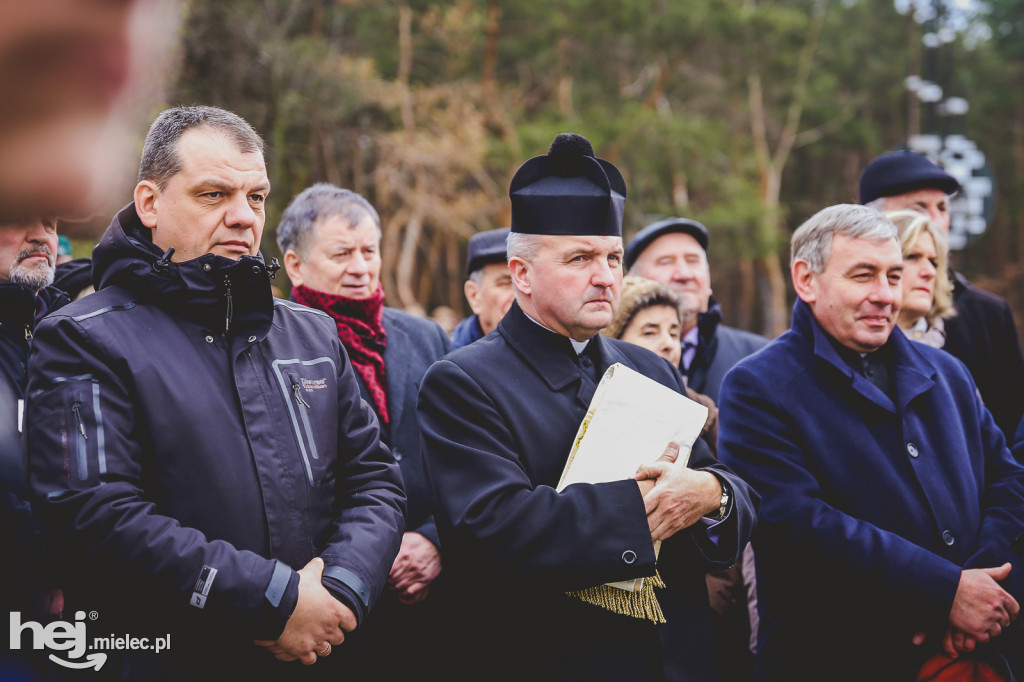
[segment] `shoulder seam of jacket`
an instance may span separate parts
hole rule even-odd
[[[132,309],[136,306],[136,302],[130,301],[123,304],[116,304],[103,307],[93,311],[76,316],[71,318],[74,322],[79,323],[88,319],[110,312],[124,311]]]
[[[305,313],[312,313],[329,319],[333,319],[326,313],[306,306],[275,298],[274,303],[275,306],[282,306],[296,312]]]

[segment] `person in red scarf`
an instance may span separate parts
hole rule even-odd
[[[360,631],[373,668],[366,673],[374,679],[399,679],[436,670],[431,636],[441,633],[436,624],[439,598],[436,581],[441,572],[441,553],[420,451],[420,437],[415,406],[419,383],[428,367],[451,349],[449,339],[437,323],[384,306],[385,294],[381,285],[380,220],[375,208],[359,194],[321,182],[298,194],[284,213],[276,235],[292,285],[292,300],[325,313],[335,320],[339,337],[357,371],[363,396],[379,417],[383,438],[400,464],[408,497],[407,531],[389,576],[388,589]],[[394,656],[396,641],[405,651],[405,655]]]

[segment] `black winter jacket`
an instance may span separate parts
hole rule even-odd
[[[37,293],[25,287],[8,282],[0,285],[0,545],[11,559],[5,563],[9,580],[0,591],[0,614],[16,611],[34,613],[33,598],[40,589],[54,587],[57,582],[28,500],[26,456],[24,450],[23,425],[28,356],[33,332],[39,319],[67,303],[69,299],[63,292],[50,286]]]

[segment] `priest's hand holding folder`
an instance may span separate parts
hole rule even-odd
[[[559,492],[574,483],[596,483],[626,479],[636,480],[643,497],[656,557],[662,540],[696,523],[704,515],[720,508],[725,497],[715,475],[686,467],[690,451],[707,417],[707,408],[688,399],[679,393],[617,362],[609,367],[596,390],[587,413],[580,426],[557,488]],[[666,622],[653,590],[666,587],[657,571],[654,576],[635,578],[569,592],[572,596],[614,612],[659,623]],[[658,459],[651,461],[652,454],[666,442],[670,443]]]
[[[670,442],[660,457],[652,463],[640,466],[635,476],[644,499],[647,516],[653,540],[658,541],[668,539],[676,533],[698,522],[702,517],[719,510],[722,496],[722,487],[717,477],[710,473],[691,469],[676,461],[680,451],[678,443]]]

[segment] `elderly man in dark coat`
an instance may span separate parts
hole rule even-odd
[[[935,667],[969,655],[1005,676],[1010,668],[1019,676],[1022,645],[1018,602],[1024,595],[1024,557],[1020,556],[1024,522],[1024,468],[1015,462],[964,365],[950,355],[893,333],[902,296],[900,280],[903,262],[895,226],[871,207],[841,205],[824,209],[801,226],[792,238],[792,277],[798,297],[791,330],[760,352],[737,365],[724,382],[718,454],[763,494],[762,516],[754,545],[757,561],[760,619],[756,680],[912,680],[926,661]]]
[[[555,488],[598,382],[610,364],[620,362],[681,393],[685,389],[678,370],[646,349],[597,335],[613,319],[621,284],[621,222],[626,186],[614,165],[594,157],[589,142],[579,136],[560,135],[548,154],[525,162],[511,182],[512,228],[507,252],[518,299],[493,334],[447,356],[427,372],[418,401],[428,472],[454,600],[452,654],[463,664],[457,679],[546,680],[714,680],[708,599],[703,576],[709,568],[733,564],[754,526],[754,494],[745,483],[713,459],[703,443],[695,444],[688,468],[676,463],[672,447],[639,475],[646,480],[573,485],[558,493]],[[667,622],[659,624],[583,603],[565,592],[653,574],[657,570],[667,587],[655,591]],[[657,556],[653,540],[664,541]]]
[[[682,321],[680,369],[695,400],[710,402],[713,410],[719,400],[722,380],[735,364],[767,345],[768,338],[723,324],[721,306],[713,297],[707,251],[710,240],[708,230],[702,223],[686,218],[668,218],[648,225],[634,236],[625,250],[625,266],[630,273],[665,284],[680,297]],[[712,601],[714,634],[720,661],[719,679],[726,680],[749,677],[754,663],[750,643],[756,630],[756,613],[753,606],[756,593],[752,553],[747,548],[742,562],[724,571],[714,571],[707,578]]]
[[[722,324],[721,307],[712,295],[710,272],[707,256],[709,237],[707,228],[699,222],[683,218],[669,218],[649,225],[635,235],[625,251],[625,266],[631,275],[637,275],[667,285],[681,297],[683,316],[681,370],[687,378],[687,386],[718,403],[721,384],[727,372],[738,362],[766,345],[769,340],[759,335]]]
[[[27,620],[58,618],[63,607],[63,594],[58,588],[54,563],[44,550],[43,538],[30,506],[23,434],[29,349],[38,320],[69,302],[64,292],[52,286],[57,245],[56,221],[51,218],[35,217],[0,224],[0,421],[0,547],[4,547],[6,580],[0,591],[0,613],[21,612]],[[18,679],[37,679],[27,670],[33,653],[9,650],[5,647],[0,653],[0,668]]]
[[[449,351],[449,339],[438,324],[383,305],[385,296],[381,283],[380,220],[375,208],[359,194],[321,182],[297,195],[283,214],[277,237],[293,287],[292,299],[328,314],[337,326],[338,336],[356,370],[362,396],[375,412],[381,425],[383,439],[399,462],[408,499],[406,526],[401,548],[390,572],[387,590],[360,630],[368,667],[361,675],[377,680],[404,679],[438,672],[434,638],[440,634],[437,625],[439,591],[432,589],[442,569],[440,545],[422,464],[420,435],[415,406],[420,381],[429,366]],[[403,656],[390,655],[397,641],[403,649]]]
[[[953,296],[956,314],[945,321],[945,350],[962,361],[970,371],[986,404],[1007,440],[1012,440],[1017,424],[1024,415],[1024,363],[1012,310],[1006,300],[972,285],[962,273],[950,271],[950,278],[954,283]],[[959,181],[920,154],[903,150],[881,155],[868,164],[860,179],[860,202],[883,211],[911,209],[928,215],[936,226],[948,234],[951,220],[949,204],[951,195],[960,189]]]
[[[475,341],[494,330],[499,322],[509,309],[514,299],[514,290],[507,264],[506,251],[506,241],[510,231],[508,227],[476,233],[470,238],[467,248],[467,279],[464,285],[464,292],[473,314],[461,321],[452,333],[452,348],[459,348]]]

